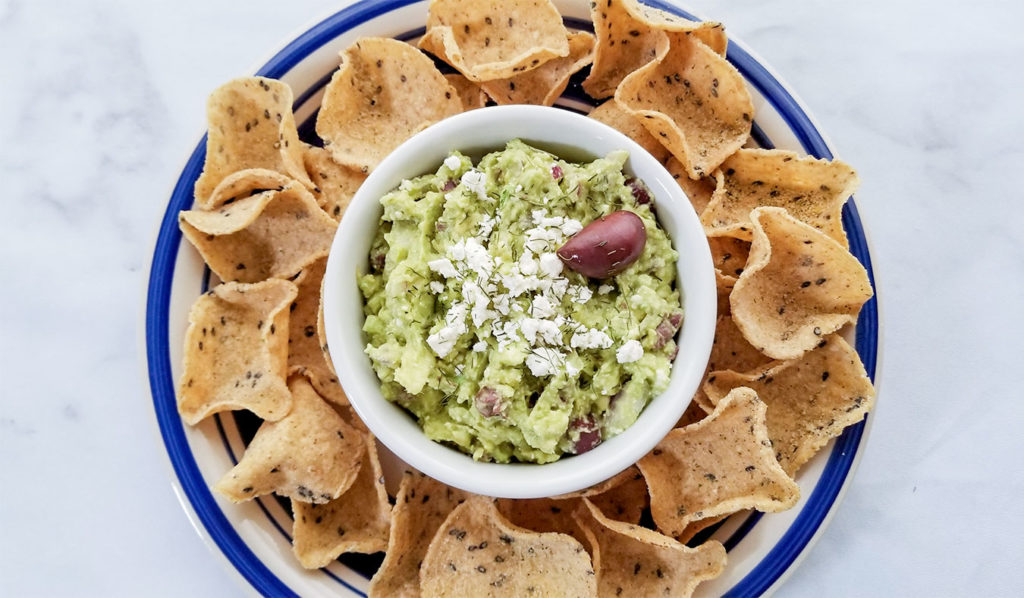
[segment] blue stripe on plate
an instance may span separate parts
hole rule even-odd
[[[192,185],[201,171],[205,153],[205,136],[190,158],[175,187],[162,222],[151,267],[146,314],[147,357],[151,389],[160,430],[175,472],[198,517],[218,547],[255,589],[265,595],[296,595],[247,548],[220,510],[201,476],[188,446],[177,408],[169,358],[168,321],[171,284],[181,235],[177,225],[177,212],[192,206]],[[823,474],[803,510],[777,545],[743,580],[729,590],[729,595],[755,595],[764,592],[787,570],[819,528],[833,504],[851,468],[866,423],[848,428],[837,440]],[[290,43],[257,72],[263,76],[280,78],[309,54],[342,33],[371,19],[419,0],[361,1],[325,19]],[[782,116],[809,154],[825,158],[833,157],[826,144],[793,96],[743,49],[732,43],[726,56]],[[872,380],[876,371],[878,324],[875,298],[863,306],[857,329],[856,347]],[[864,265],[874,286],[870,256],[853,199],[844,207],[843,222],[849,238],[851,251]],[[760,519],[750,516],[726,542],[731,547],[738,543]],[[676,7],[657,0],[646,0],[647,4],[690,19],[694,17]],[[325,77],[299,97],[298,105],[306,101],[330,79]],[[753,133],[760,146],[771,146],[759,127]],[[584,20],[566,19],[574,27],[587,28]]]

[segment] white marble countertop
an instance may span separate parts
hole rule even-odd
[[[0,462],[0,595],[239,595],[240,586],[192,529],[172,490],[170,469],[156,434],[150,399],[140,379],[138,328],[148,251],[171,184],[204,123],[204,98],[219,83],[245,73],[301,26],[341,4],[325,0],[231,2],[202,0],[148,3],[108,0],[85,3],[0,0],[0,276]],[[857,203],[873,244],[884,331],[879,404],[866,450],[847,498],[814,550],[781,591],[783,596],[1007,596],[1024,594],[1024,467],[1024,398],[1014,377],[1024,368],[1024,258],[1020,187],[1024,45],[1022,4],[1007,2],[952,3],[694,0],[691,7],[726,24],[798,90],[838,149],[863,177]]]

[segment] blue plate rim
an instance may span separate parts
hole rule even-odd
[[[206,139],[204,135],[187,161],[173,189],[157,235],[147,284],[144,326],[148,379],[159,430],[180,487],[210,538],[253,589],[264,595],[289,596],[297,595],[251,551],[221,511],[200,472],[186,440],[184,426],[178,413],[170,360],[168,319],[171,287],[181,236],[177,223],[177,213],[192,206],[192,183],[202,168]],[[726,593],[730,596],[762,595],[774,586],[792,567],[824,525],[854,468],[868,423],[867,418],[838,437],[821,476],[800,513],[771,551],[742,579]],[[832,158],[831,149],[803,106],[778,78],[739,43],[730,43],[727,57],[779,113],[810,156]],[[334,13],[300,34],[257,70],[258,75],[279,78],[310,53],[338,35],[375,17],[422,0],[362,0]],[[844,206],[843,219],[852,252],[865,267],[876,294],[862,309],[854,343],[870,377],[875,380],[879,343],[877,292],[868,244],[853,198]],[[690,19],[694,15],[660,0],[642,0],[649,5]]]

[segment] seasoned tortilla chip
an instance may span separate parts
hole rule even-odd
[[[666,164],[666,168],[677,182],[689,199],[691,204],[698,215],[702,213],[710,201],[715,189],[715,180],[709,176],[695,180],[690,178],[683,164],[672,156]]]
[[[292,502],[294,514],[293,537],[293,551],[304,568],[313,569],[327,566],[341,554],[351,552],[369,554],[385,550],[388,543],[391,514],[391,507],[384,485],[384,478],[378,458],[375,441],[371,435],[363,435],[367,452],[355,481],[340,497],[325,504],[313,504],[296,501]]]
[[[462,112],[462,103],[456,91],[437,69],[429,58],[407,43],[387,38],[361,38],[342,52],[342,63],[327,86],[316,124],[316,130],[335,160],[340,164],[368,172],[404,141],[419,131],[444,118]]]
[[[299,502],[326,503],[339,497],[353,485],[365,454],[365,443],[360,432],[346,423],[316,392],[304,376],[295,376],[289,379],[288,387],[292,394],[292,410],[283,418],[274,422],[264,422],[247,448],[240,462],[215,485],[214,489],[233,501],[240,502],[273,492]]]
[[[704,387],[712,402],[719,402],[733,387],[742,386],[753,388],[767,406],[767,427],[777,459],[787,473],[792,475],[832,438],[841,434],[846,427],[861,421],[873,406],[875,392],[857,353],[840,335],[833,335],[821,341],[819,347],[792,361],[774,362],[744,373],[732,371],[713,371]]]
[[[587,499],[582,499],[584,506],[574,513],[574,518],[585,531],[591,545],[598,586],[598,596],[664,596],[681,597],[690,596],[702,581],[713,579],[721,574],[726,564],[726,551],[719,542],[709,541],[696,548],[691,548],[657,532],[634,525],[609,519]]]
[[[727,41],[722,24],[692,22],[646,6],[634,0],[603,0],[591,4],[591,13],[597,39],[594,63],[590,74],[583,83],[584,90],[592,97],[599,99],[613,95],[616,88],[625,77],[655,59],[659,50],[664,51],[667,39],[666,32],[683,32],[690,31],[709,47],[720,54],[725,55]]]
[[[266,190],[281,190],[295,182],[292,178],[278,172],[261,168],[252,168],[243,170],[230,174],[221,181],[213,191],[203,207],[204,209],[211,210]]]
[[[225,281],[255,282],[269,278],[289,278],[317,259],[327,255],[338,224],[317,206],[315,199],[304,187],[294,183],[280,191],[267,191],[235,202],[212,211],[182,211],[179,215],[179,225],[184,235],[198,250],[212,271]]]
[[[299,140],[292,110],[293,95],[289,86],[279,81],[260,77],[246,77],[230,81],[213,92],[207,103],[208,132],[204,170],[195,185],[196,206],[206,209],[215,207],[209,200],[214,190],[225,177],[238,171],[249,169],[265,169],[285,174],[312,188],[302,164],[302,145]]]
[[[709,413],[713,411],[713,407],[702,391],[697,391],[702,400],[698,400],[696,395],[675,425],[674,428],[682,428],[701,421],[707,417]]]
[[[660,162],[665,163],[670,157],[670,153],[640,122],[636,117],[622,109],[613,99],[605,102],[590,112],[588,116],[614,128],[639,144]]]
[[[350,201],[367,176],[357,169],[340,165],[332,158],[330,153],[322,148],[310,146],[304,151],[304,164],[310,177],[316,185],[313,190],[313,194],[321,208],[336,221],[340,220]]]
[[[695,536],[706,529],[719,523],[736,513],[730,513],[695,521],[690,523],[676,539],[676,540],[685,544],[690,542]]]
[[[565,534],[532,532],[512,525],[500,515],[492,499],[476,496],[469,499],[453,511],[441,526],[431,542],[420,570],[421,592],[426,596],[504,596],[517,597],[529,595],[546,596],[590,596],[596,593],[595,575],[589,556],[580,542]]]
[[[490,80],[481,83],[480,87],[499,105],[512,104],[531,104],[552,106],[566,88],[572,75],[592,62],[594,40],[594,36],[586,32],[575,32],[568,36],[569,53],[566,57],[556,58],[546,62],[537,68],[514,76],[510,78]]]
[[[638,524],[649,501],[647,484],[639,470],[635,466],[626,471],[633,471],[633,476],[622,483],[603,492],[589,496],[588,500],[598,507],[608,518],[632,524]]]
[[[712,173],[730,155],[743,146],[751,130],[754,108],[742,77],[733,66],[694,36],[687,33],[668,33],[668,49],[655,60],[626,77],[615,91],[615,100],[625,109],[641,119],[644,126],[667,147],[681,163],[690,178],[697,179]]]
[[[284,280],[269,280],[258,284],[226,283],[199,297],[193,305],[189,315],[189,327],[186,333],[182,375],[179,386],[178,409],[184,420],[192,426],[213,413],[245,408],[263,419],[272,421],[284,417],[291,407],[292,399],[286,383],[288,307],[297,295],[296,285]]]
[[[728,236],[750,241],[753,236],[749,213],[755,208],[768,206],[785,208],[793,217],[820,230],[847,248],[848,244],[841,220],[842,207],[859,185],[859,180],[853,169],[843,162],[801,158],[793,152],[771,149],[741,149],[725,160],[716,172],[717,188],[707,208],[700,216],[708,236]]]
[[[321,347],[320,338],[317,332],[317,320],[320,309],[322,281],[327,260],[324,256],[306,267],[295,280],[298,290],[297,296],[291,307],[289,324],[288,357],[289,373],[304,373],[320,395],[331,402],[342,405],[348,404],[348,400],[335,374],[326,362],[326,357]]]
[[[604,481],[584,489],[571,492],[556,496],[551,498],[559,499],[583,497],[588,497],[603,493],[632,479],[636,473],[635,467],[629,467],[629,468]]]
[[[737,388],[721,400],[708,418],[685,428],[674,429],[647,455],[637,463],[649,485],[652,516],[658,527],[664,534],[675,537],[681,534],[690,522],[747,508],[770,512],[780,511],[793,507],[799,496],[799,488],[776,461],[765,423],[765,405],[751,389]]]
[[[511,524],[530,531],[542,533],[554,532],[569,535],[575,538],[582,546],[587,547],[585,534],[572,517],[572,513],[580,503],[580,498],[557,499],[547,498],[537,498],[535,499],[498,499],[496,504],[499,511]]]
[[[462,103],[463,110],[466,111],[484,107],[488,100],[487,95],[480,86],[458,73],[444,74],[444,78],[456,89]]]
[[[783,208],[756,208],[751,215],[754,237],[746,267],[736,283],[730,297],[732,317],[745,338],[758,350],[776,359],[793,359],[817,345],[821,339],[849,323],[854,323],[861,307],[872,295],[873,291],[865,269],[842,245],[818,230],[793,218]]]
[[[715,267],[726,276],[735,279],[741,275],[749,255],[750,243],[731,237],[709,237],[708,240]]]
[[[568,33],[556,8],[549,0],[485,0],[469,3],[458,0],[431,0],[426,33],[420,42],[420,47],[444,60],[472,81],[477,82],[508,78],[536,68],[551,59],[569,55]]]
[[[715,334],[708,366],[709,370],[732,370],[742,372],[754,369],[771,362],[771,358],[761,353],[754,347],[747,342],[729,315],[722,315],[717,319]]]
[[[727,314],[731,313],[730,296],[737,279],[733,277],[729,277],[722,274],[719,270],[715,269],[716,283],[716,287],[718,294],[718,314]]]
[[[369,596],[377,598],[415,598],[420,596],[419,572],[430,541],[450,513],[470,495],[458,489],[447,486],[419,472],[405,471],[392,513],[392,525],[385,558],[370,582]]]

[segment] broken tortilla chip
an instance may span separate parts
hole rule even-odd
[[[312,192],[321,208],[336,221],[340,220],[350,201],[367,176],[357,169],[337,164],[326,149],[310,146],[304,151],[304,163],[310,178],[314,181],[315,186]]]
[[[594,39],[593,35],[586,32],[575,32],[568,36],[569,52],[568,56],[549,60],[537,68],[506,79],[498,79],[482,82],[480,86],[498,105],[513,104],[530,104],[552,106],[565,90],[572,75],[592,62]]]
[[[568,34],[560,14],[550,0],[518,0],[508,1],[490,0],[468,3],[457,0],[431,0],[426,33],[419,43],[421,48],[442,59],[472,81],[477,82],[508,78],[536,68],[554,58],[567,56],[569,52]]]
[[[742,372],[754,369],[771,362],[773,359],[761,353],[746,340],[729,315],[722,315],[717,319],[715,334],[708,366],[710,370],[730,370]]]
[[[582,546],[587,547],[586,536],[571,515],[580,503],[580,498],[557,499],[547,498],[537,498],[535,499],[497,499],[497,507],[502,516],[515,526],[538,533],[559,533],[569,535],[579,541]]]
[[[695,180],[690,178],[683,165],[678,159],[671,157],[666,164],[666,168],[686,194],[698,217],[710,202],[715,189],[715,181],[712,177],[708,176]]]
[[[449,84],[455,88],[462,102],[463,111],[467,111],[484,107],[487,103],[488,99],[487,95],[480,86],[458,73],[452,73],[443,75]]]
[[[592,97],[600,99],[614,95],[617,87],[626,76],[647,64],[656,58],[659,50],[664,51],[667,38],[666,32],[691,32],[710,48],[721,55],[725,54],[727,42],[723,27],[718,23],[701,23],[690,21],[644,5],[634,0],[605,0],[591,4],[591,13],[597,40],[594,63],[589,75],[583,83],[584,90]]]
[[[698,534],[706,529],[718,524],[736,513],[730,513],[691,522],[676,539],[676,540],[685,544],[689,542]]]
[[[297,296],[291,307],[289,324],[288,365],[290,374],[299,373],[305,374],[320,395],[331,402],[341,405],[348,405],[348,400],[335,374],[326,362],[326,356],[322,349],[317,329],[317,320],[320,310],[322,281],[327,260],[324,256],[305,268],[295,280],[298,290]]]
[[[780,466],[774,455],[765,422],[766,407],[754,391],[746,388],[736,388],[719,402],[712,414],[702,421],[687,427],[674,429],[649,453],[637,463],[649,486],[652,516],[660,531],[672,537],[680,535],[691,522],[747,508],[768,512],[782,511],[792,507],[799,497],[799,488]]]
[[[213,92],[207,102],[207,116],[209,127],[203,172],[195,184],[196,206],[206,209],[216,207],[209,202],[214,190],[229,174],[248,169],[266,169],[284,174],[312,188],[302,164],[302,149],[292,111],[293,94],[290,87],[280,81],[261,77],[246,77],[230,81]]]
[[[663,596],[682,597],[691,596],[695,588],[703,581],[718,577],[724,569],[726,562],[726,551],[720,542],[709,541],[696,548],[690,548],[673,539],[643,527],[609,519],[587,499],[582,499],[583,506],[574,513],[574,517],[587,535],[591,546],[598,587],[597,596]]]
[[[183,419],[192,426],[213,413],[245,408],[265,420],[273,421],[284,417],[291,407],[292,399],[286,383],[288,307],[297,295],[296,285],[284,280],[269,280],[258,284],[224,283],[196,299],[189,314],[189,327],[185,336],[183,372],[179,385],[178,408]]]
[[[859,261],[840,244],[820,231],[792,217],[782,208],[756,208],[752,213],[753,240],[746,266],[730,294],[731,312],[735,323],[749,343],[763,353],[776,359],[794,359],[817,345],[823,338],[849,323],[855,323],[861,306],[874,294],[866,271]]]
[[[873,406],[875,392],[857,352],[838,334],[822,340],[820,346],[793,361],[776,362],[742,373],[731,371],[712,371],[704,388],[712,402],[720,402],[732,388],[743,386],[753,389],[767,406],[767,428],[777,459],[787,473],[792,475],[832,438],[841,434],[846,427],[861,421]]]
[[[255,282],[269,278],[289,278],[317,259],[327,255],[338,224],[319,208],[310,192],[295,182],[289,186],[279,191],[266,191],[235,202],[212,211],[182,211],[179,215],[179,225],[184,235],[196,248],[214,273],[226,281]]]
[[[749,213],[755,208],[768,206],[785,208],[793,217],[816,228],[846,247],[848,243],[842,224],[842,207],[859,185],[859,180],[853,169],[844,162],[801,158],[793,152],[771,149],[741,149],[725,160],[716,172],[717,188],[701,219],[708,236],[715,237],[727,236],[750,241],[753,236]]]
[[[618,485],[598,494],[591,495],[587,498],[608,517],[617,521],[621,521],[632,524],[639,524],[644,510],[648,505],[648,490],[646,481],[636,467],[632,467],[628,470],[633,473],[631,478]]]
[[[611,100],[605,102],[590,112],[588,116],[614,128],[636,142],[660,162],[663,163],[670,158],[671,154],[640,122],[635,116],[624,110],[615,101]]]
[[[273,492],[300,502],[326,503],[339,497],[353,485],[365,455],[365,445],[362,434],[343,420],[316,392],[304,376],[295,376],[289,379],[288,387],[292,394],[292,409],[286,416],[275,422],[266,421],[260,426],[239,463],[214,485],[216,490],[233,501],[240,502]]]
[[[367,173],[404,141],[429,125],[462,111],[462,103],[454,87],[450,85],[428,57],[407,43],[387,38],[361,38],[342,52],[342,63],[327,86],[316,124],[316,131],[325,143],[325,147],[339,164],[346,165]]]
[[[717,312],[720,314],[727,314],[731,313],[730,296],[736,282],[736,278],[723,275],[719,270],[715,269],[716,283],[716,287],[718,295],[718,308]]]
[[[653,61],[625,78],[615,92],[615,100],[626,110],[638,117],[646,128],[667,147],[683,166],[683,170],[690,178],[698,179],[710,174],[730,155],[743,146],[749,136],[753,119],[753,106],[742,76],[732,65],[693,35],[673,32],[668,34],[668,49]]]
[[[450,513],[470,495],[460,490],[443,484],[419,472],[406,471],[403,476],[391,517],[392,525],[385,558],[370,582],[368,593],[372,598],[416,598],[420,597],[419,572],[430,541]]]
[[[709,237],[708,240],[715,268],[720,271],[723,275],[731,277],[735,280],[742,273],[749,255],[750,243],[731,237]]]
[[[537,533],[514,526],[502,517],[491,498],[475,496],[455,508],[439,529],[430,544],[420,570],[421,592],[426,596],[505,596],[516,597],[532,594],[540,596],[591,596],[596,594],[595,576],[589,556],[581,543],[568,535],[556,533]]]
[[[631,466],[625,470],[604,481],[586,488],[556,496],[551,498],[560,499],[582,497],[588,497],[603,493],[632,479],[636,473],[636,468]]]
[[[376,442],[372,436],[364,435],[366,454],[354,483],[340,497],[325,504],[313,504],[297,501],[292,502],[294,515],[293,536],[293,551],[304,568],[311,569],[325,567],[343,553],[372,554],[386,549],[390,530],[391,507],[384,486],[384,478],[377,455]]]

